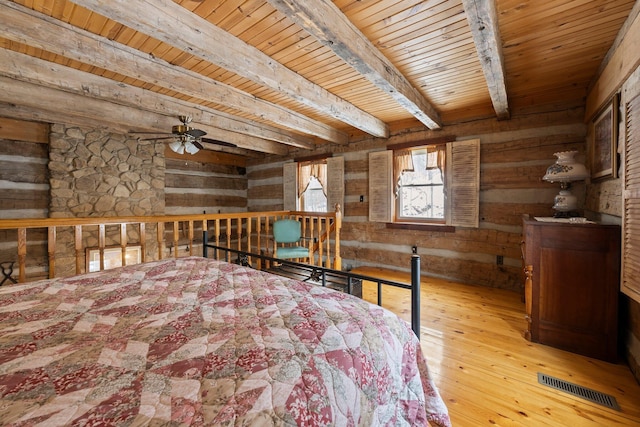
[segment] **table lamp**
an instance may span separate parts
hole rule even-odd
[[[565,217],[578,216],[577,209],[577,197],[570,192],[571,182],[580,181],[589,177],[589,173],[584,165],[576,161],[574,157],[579,152],[575,151],[566,151],[564,152],[553,153],[557,158],[556,162],[547,168],[546,173],[542,179],[549,182],[559,182],[561,189],[558,195],[555,196],[553,208],[556,212],[555,217]]]

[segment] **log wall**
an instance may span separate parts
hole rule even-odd
[[[48,148],[49,126],[46,124],[9,119],[0,117],[0,189],[2,193],[0,208],[0,218],[12,218],[17,217],[32,218],[48,217],[49,197]]]
[[[507,121],[488,120],[448,126],[439,131],[412,129],[394,133],[388,140],[384,140],[365,137],[346,146],[326,146],[318,148],[317,152],[332,152],[334,156],[345,156],[345,204],[341,244],[344,267],[381,266],[399,270],[406,269],[414,244],[422,258],[423,274],[492,287],[521,291],[522,287],[520,242],[522,215],[553,216],[552,203],[560,187],[541,180],[548,166],[555,161],[554,152],[578,149],[584,159],[586,127],[583,122],[583,109],[576,110],[517,117]],[[453,232],[441,231],[434,227],[411,230],[389,228],[384,224],[368,222],[368,152],[383,149],[389,144],[425,140],[449,135],[460,139],[481,138],[481,170],[480,227],[476,229],[458,228]],[[286,158],[272,156],[265,159],[249,161],[247,170],[249,183],[248,198],[249,210],[282,209],[282,165]],[[574,192],[584,200],[585,185],[581,184],[574,187]],[[498,266],[498,256],[503,257],[503,263]],[[302,153],[295,153],[290,157],[301,157]]]
[[[188,159],[178,159],[166,158],[165,191],[166,214],[171,215],[199,214],[204,213],[220,213],[243,212],[247,210],[247,186],[246,169],[241,166],[213,163],[204,163],[192,161]]]

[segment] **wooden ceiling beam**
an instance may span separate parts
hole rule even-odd
[[[20,105],[41,111],[56,112],[61,111],[65,113],[59,115],[60,123],[69,123],[81,126],[89,126],[95,120],[104,123],[114,124],[113,128],[122,130],[126,124],[130,128],[154,129],[160,132],[166,132],[172,125],[177,124],[170,117],[134,107],[114,103],[74,93],[51,88],[16,79],[12,77],[0,76],[0,102],[15,103],[15,99],[20,99]],[[233,143],[242,148],[282,155],[288,152],[287,146],[238,133],[205,126],[198,126],[203,130],[213,135],[218,139]],[[84,119],[83,123],[78,123],[77,119]],[[231,152],[236,150],[223,150]]]
[[[387,94],[430,129],[439,129],[442,125],[439,113],[407,79],[366,37],[341,11],[331,0],[311,0],[302,2],[293,0],[266,0],[274,7],[314,37],[376,86]]]
[[[172,122],[177,122],[178,115],[189,115],[195,120],[194,124],[220,140],[233,143],[243,148],[272,153],[287,153],[287,146],[268,140],[278,136],[270,129],[255,125],[249,121],[220,113],[205,107],[105,78],[8,50],[0,49],[0,61],[4,66],[0,71],[1,76],[33,83],[42,86],[138,109],[143,112],[149,112],[163,115],[172,118]],[[131,128],[157,132],[169,132],[172,126],[146,128],[134,122]],[[235,141],[226,141],[224,136],[232,137]],[[246,141],[237,137],[242,134],[246,137]]]
[[[20,5],[4,0],[0,0],[0,23],[0,36],[87,64],[133,78],[143,80],[186,95],[227,106],[305,134],[314,136],[327,141],[345,145],[348,141],[348,134],[337,129],[293,111],[257,98],[244,92],[186,69],[175,66],[137,50],[96,35]],[[277,141],[287,145],[289,139],[304,144],[306,148],[311,148],[314,142],[311,137],[296,135],[296,137]],[[282,130],[281,134],[286,135],[287,131]]]
[[[508,103],[504,62],[502,51],[502,44],[498,24],[498,19],[495,0],[462,0],[463,5],[471,30],[473,38],[487,84],[492,102],[498,119],[508,119],[510,115]]]
[[[187,53],[191,54],[294,99],[300,103],[357,128],[377,137],[389,137],[389,131],[385,123],[291,70],[257,49],[170,0],[142,0],[134,2],[127,0],[71,0],[72,2],[142,33],[149,35]]]

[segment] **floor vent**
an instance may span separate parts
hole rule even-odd
[[[615,397],[578,385],[540,373],[538,373],[538,381],[539,383],[550,387],[573,395],[606,407],[620,411],[620,409],[615,398]]]

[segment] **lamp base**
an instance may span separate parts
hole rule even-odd
[[[555,196],[554,201],[553,209],[559,212],[569,212],[576,211],[578,205],[577,201],[577,197],[572,194],[568,185],[564,185],[561,189],[559,193]]]

